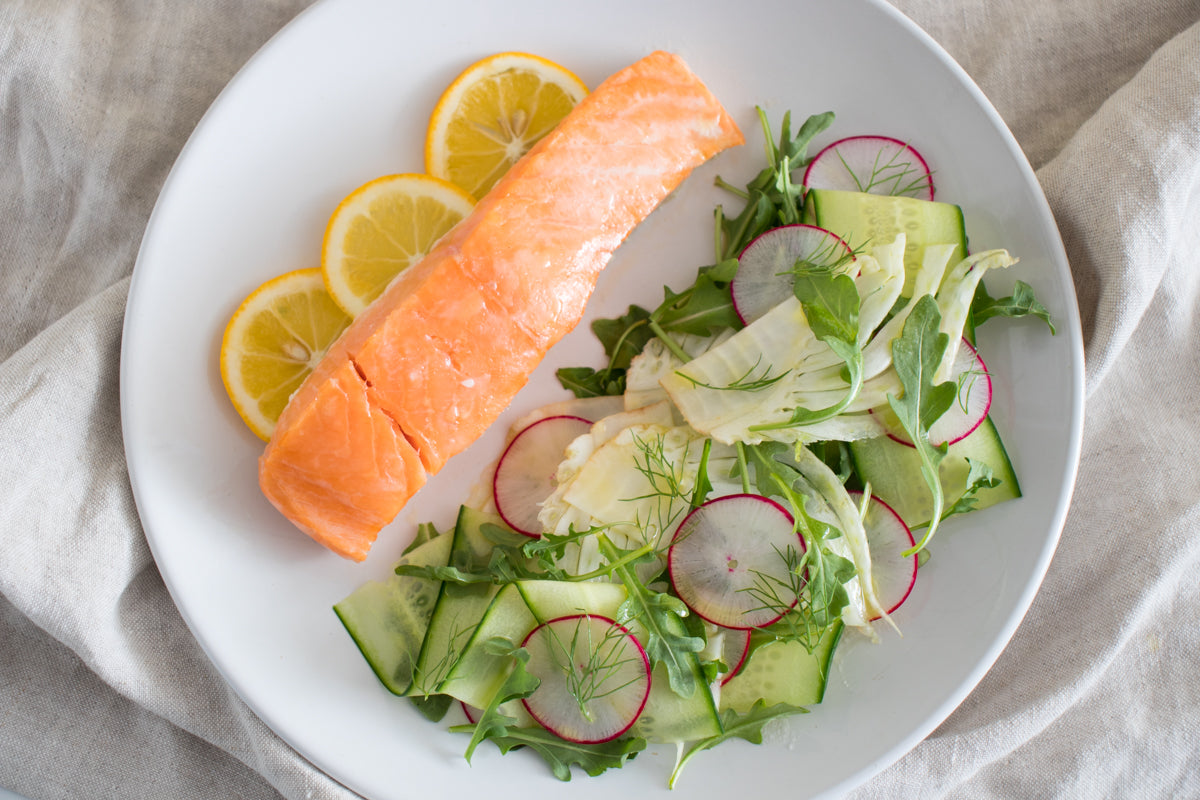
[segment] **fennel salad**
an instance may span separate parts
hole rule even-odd
[[[795,130],[785,114],[777,139],[760,109],[767,164],[744,188],[717,179],[741,208],[736,215],[715,209],[714,263],[699,268],[691,287],[665,290],[661,304],[592,323],[609,363],[560,369],[557,379],[573,396],[518,420],[485,488],[463,504],[452,529],[423,524],[389,580],[367,582],[334,609],[381,683],[435,721],[462,714],[448,730],[463,735],[467,761],[481,744],[535,752],[561,780],[622,766],[652,742],[673,744],[678,755],[666,782],[673,788],[692,757],[732,738],[762,743],[764,725],[822,702],[833,653],[844,635],[877,638],[907,597],[943,520],[1019,496],[1019,484],[989,413],[993,379],[973,345],[976,328],[994,317],[1052,319],[1025,282],[1014,281],[1010,295],[991,297],[980,279],[1016,262],[1006,250],[968,251],[962,209],[934,199],[934,172],[910,144],[885,136],[850,136],[808,155],[811,143],[833,125],[833,113],[811,116]]]

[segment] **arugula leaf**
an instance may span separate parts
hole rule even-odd
[[[628,556],[632,551],[624,551],[614,546],[605,534],[599,534],[600,551],[610,564],[617,565],[615,571],[626,588],[627,598],[618,609],[616,622],[623,625],[635,620],[645,631],[644,647],[653,664],[662,663],[667,670],[669,684],[674,692],[682,697],[690,697],[696,689],[696,677],[693,671],[694,655],[702,650],[705,643],[703,638],[689,635],[683,620],[689,613],[685,604],[675,596],[650,590],[638,577]],[[652,550],[648,555],[653,558]]]
[[[563,367],[555,372],[561,386],[579,398],[620,395],[624,393],[626,384],[625,380],[626,370],[617,368],[598,370],[588,367]]]
[[[845,584],[857,575],[857,569],[852,560],[832,552],[824,543],[827,534],[823,537],[814,535],[813,539],[821,542],[818,547],[806,552],[802,566],[807,572],[809,598],[793,612],[799,619],[784,618],[792,631],[792,637],[802,642],[810,652],[825,629],[836,623],[849,603],[849,595]],[[803,625],[803,629],[797,628],[797,622]]]
[[[1032,286],[1018,279],[1014,284],[1013,294],[1005,298],[994,299],[990,296],[982,282],[978,284],[971,306],[970,313],[973,327],[977,327],[989,319],[996,317],[1016,318],[1031,315],[1043,319],[1049,327],[1052,335],[1057,333],[1048,310],[1036,299]]]
[[[823,270],[805,270],[795,275],[793,283],[793,293],[800,302],[808,325],[817,339],[827,341],[831,339],[853,344],[857,342],[859,331],[860,298],[853,278],[845,274],[831,274]]]
[[[941,315],[933,296],[923,295],[915,304],[911,313],[904,323],[901,334],[892,344],[893,364],[904,390],[900,399],[888,393],[887,399],[903,430],[914,444],[921,461],[921,471],[932,494],[933,510],[929,527],[919,543],[904,553],[906,557],[924,548],[935,533],[942,515],[944,499],[938,468],[947,451],[945,443],[938,447],[931,445],[928,438],[929,427],[953,405],[958,390],[952,380],[935,385],[932,381],[948,344],[948,336],[939,330]]]
[[[585,744],[569,742],[541,728],[508,728],[504,734],[496,734],[488,737],[505,754],[516,748],[527,747],[540,755],[551,769],[555,777],[562,781],[570,781],[572,765],[580,766],[590,776],[596,777],[611,768],[619,768],[647,747],[647,740],[636,737],[628,737],[596,744]],[[469,732],[474,730],[474,725],[451,726],[451,732]]]
[[[718,206],[715,213],[717,233],[717,254],[719,259],[736,257],[756,237],[772,227],[777,215],[776,207],[769,197],[760,191],[752,195],[737,190],[718,178],[717,185],[730,190],[742,197],[747,198],[747,202],[743,209],[736,217],[730,218],[726,217],[722,207]]]
[[[691,360],[671,337],[672,333],[706,336],[727,327],[740,327],[741,323],[734,310],[729,284],[737,270],[736,258],[718,264],[700,268],[695,281],[690,287],[678,293],[664,286],[664,299],[653,312],[633,304],[622,317],[594,320],[592,328],[609,358],[609,364],[601,370],[584,367],[562,368],[555,372],[560,384],[578,397],[614,395],[623,393],[625,388],[625,374],[633,358],[640,353],[651,339],[657,337],[682,361]]]
[[[728,709],[722,713],[722,733],[695,742],[679,760],[668,782],[668,787],[673,789],[687,763],[697,754],[734,738],[742,739],[754,744],[761,744],[763,740],[763,729],[766,724],[775,720],[808,712],[806,708],[780,703],[767,707],[764,700],[759,700],[744,714],[739,714],[734,710]]]
[[[561,385],[579,397],[605,396],[622,394],[625,389],[625,372],[632,360],[654,335],[649,326],[650,312],[636,305],[630,305],[626,314],[616,318],[596,319],[592,324],[592,329],[609,359],[609,363],[605,368],[598,370],[587,367],[568,367],[557,370],[556,375]]]
[[[848,389],[839,401],[823,409],[812,410],[801,407],[795,408],[789,418],[777,423],[750,426],[751,431],[773,430],[809,425],[833,418],[840,414],[856,399],[862,388],[864,364],[862,348],[858,345],[860,300],[856,284],[848,275],[831,273],[828,269],[800,269],[794,277],[793,293],[800,302],[809,327],[817,338],[822,341],[846,364]]]
[[[557,574],[562,572],[557,566],[557,562],[565,557],[566,547],[570,544],[578,541],[596,533],[598,528],[587,528],[581,531],[576,531],[572,525],[569,533],[560,535],[545,531],[539,538],[526,540],[522,547],[523,554],[529,558],[535,558],[544,571],[551,574]]]
[[[705,438],[694,484],[693,492],[690,502],[690,508],[694,509],[704,504],[708,496],[714,489],[708,474],[708,461],[710,456],[712,443],[712,439]]]
[[[965,513],[974,510],[978,501],[977,495],[981,490],[998,487],[1003,481],[994,477],[991,467],[984,462],[967,458],[968,474],[964,491],[942,516],[943,520],[953,515]]]
[[[720,677],[724,675],[730,671],[731,667],[723,662],[719,657],[714,660],[701,661],[700,665],[705,682],[711,685]]]
[[[400,564],[394,568],[395,574],[402,576],[420,577],[426,579],[460,585],[469,585],[491,583],[497,583],[494,576],[491,572],[480,572],[466,571],[454,566],[444,565],[426,565]]]
[[[620,317],[614,318],[597,319],[592,324],[593,331],[610,359],[610,368],[628,368],[633,357],[640,353],[653,334],[647,326],[651,313],[638,305],[630,305],[626,313]]]
[[[511,656],[513,668],[475,724],[471,726],[472,737],[464,756],[469,763],[476,747],[484,739],[506,736],[518,720],[499,711],[499,706],[506,702],[530,696],[540,684],[539,679],[527,672],[526,665],[530,656],[525,648],[515,646],[508,640],[497,636],[485,642],[483,646],[490,655]]]
[[[432,695],[414,695],[407,697],[412,705],[427,719],[433,722],[438,722],[444,717],[454,700],[452,696],[441,694]]]
[[[718,260],[737,257],[749,242],[771,228],[800,221],[803,188],[791,182],[791,172],[808,164],[807,149],[812,140],[831,125],[834,119],[833,112],[809,116],[793,136],[789,111],[783,117],[778,145],[773,141],[769,122],[763,108],[757,108],[764,137],[768,165],[742,191],[719,179],[717,185],[729,190],[746,201],[743,209],[736,217],[727,218],[718,206],[716,217],[717,222]]]
[[[407,555],[421,545],[440,535],[440,533],[432,522],[425,522],[418,524],[414,538],[403,551],[401,555]]]
[[[789,566],[795,584],[789,589],[801,600],[777,622],[765,630],[752,632],[752,639],[757,642],[778,639],[798,641],[810,652],[819,641],[826,628],[837,623],[850,600],[845,584],[858,573],[852,561],[833,552],[826,543],[843,535],[836,527],[812,517],[807,510],[808,496],[803,492],[804,480],[783,458],[787,446],[773,441],[747,448],[755,467],[755,486],[762,495],[782,497],[789,507],[805,545],[804,553]],[[778,606],[782,612],[790,606],[781,596]]]
[[[805,593],[800,596],[800,602],[771,627],[771,638],[800,642],[810,653],[829,627],[837,624],[850,600],[846,584],[857,575],[857,569],[851,560],[832,551],[825,542],[842,535],[837,529],[814,519],[800,509],[801,530],[806,542],[805,552],[795,567],[796,572],[805,578]]]
[[[792,163],[807,165],[811,159],[805,157],[808,146],[814,138],[830,127],[836,118],[833,112],[823,113],[809,116],[789,142],[787,146],[787,154]]]
[[[428,565],[398,564],[394,570],[397,575],[418,577],[444,582],[455,588],[486,584],[501,584],[523,579],[548,577],[540,571],[532,569],[520,548],[529,538],[503,526],[492,523],[482,523],[480,532],[493,546],[488,562],[482,562],[482,555],[470,555],[464,552],[454,554],[453,563],[445,565]]]
[[[491,523],[485,523],[479,530],[494,544],[488,564],[469,565],[465,568],[452,566],[400,564],[393,569],[396,574],[444,582],[457,592],[476,591],[484,584],[502,585],[524,580],[556,580],[574,582],[584,582],[608,576],[620,568],[647,560],[654,555],[655,547],[651,543],[635,550],[621,551],[618,560],[587,573],[571,575],[555,563],[564,556],[566,545],[598,533],[604,526],[558,535],[547,533],[535,540]],[[513,541],[513,537],[520,537],[521,542]]]
[[[498,524],[494,522],[482,522],[480,526],[480,534],[495,546],[513,549],[520,549],[526,542],[530,541],[530,537],[519,533],[505,525]]]
[[[493,523],[483,523],[480,528],[481,534],[494,545],[488,568],[498,583],[510,583],[520,580],[566,580],[567,574],[550,558],[535,557],[533,545],[541,541],[516,532],[507,527]]]
[[[566,573],[556,567],[549,573],[539,567],[531,566],[528,559],[521,557],[520,551],[496,545],[487,569],[493,577],[493,582],[502,585],[524,580],[543,580],[562,579],[566,578]]]
[[[695,283],[681,293],[675,293],[668,287],[664,287],[664,300],[648,318],[662,330],[669,333],[686,333],[698,336],[706,336],[728,327],[741,327],[741,323],[734,310],[730,286],[730,282],[736,273],[738,263],[736,259],[729,259],[714,265],[699,269]]]
[[[840,482],[850,488],[856,488],[858,482],[856,478],[855,482],[856,486],[849,486],[848,481],[856,476],[850,448],[848,442],[836,440],[822,442],[815,442],[808,445],[808,449],[818,456],[835,474]]]
[[[785,112],[782,121],[778,145],[771,140],[769,122],[765,112],[760,106],[757,111],[765,138],[766,153],[768,165],[747,187],[750,192],[757,190],[764,191],[776,206],[780,224],[788,224],[799,220],[799,203],[803,190],[790,182],[790,171],[807,165],[806,151],[810,141],[830,126],[834,120],[833,112],[828,112],[808,117],[795,134],[791,132],[791,111]]]

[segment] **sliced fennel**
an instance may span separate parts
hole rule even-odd
[[[724,443],[773,441],[804,442],[819,440],[802,425],[782,427],[798,408],[820,409],[837,403],[851,386],[842,375],[843,358],[814,334],[798,298],[791,296],[750,325],[660,381],[690,426]],[[854,282],[860,299],[856,315],[860,332],[858,346],[866,344],[862,331],[876,328],[898,297],[903,283],[903,238],[858,257],[859,273]],[[833,420],[870,409],[860,398],[852,397],[840,416],[823,421],[821,439],[851,440],[880,434],[880,428],[869,420],[846,420],[843,424]],[[738,380],[757,371],[779,377],[775,382],[757,391],[737,390]],[[869,397],[882,399],[893,387],[869,393]]]
[[[684,363],[662,340],[656,338],[648,341],[642,352],[632,359],[626,373],[626,388],[623,397],[624,409],[631,410],[668,399],[667,393],[660,384],[662,378],[672,373]],[[674,340],[677,346],[691,358],[696,357],[729,338],[733,333],[732,329],[727,329],[715,336],[699,336],[691,334],[683,334]]]
[[[591,528],[601,529],[619,547],[664,546],[690,506],[706,438],[686,426],[675,426],[669,416],[662,417],[666,402],[633,412],[625,412],[597,423],[592,433],[578,438],[569,448],[557,476],[558,486],[542,506],[540,519],[546,531],[560,535]],[[706,469],[715,496],[740,491],[740,483],[730,477],[735,472],[736,456],[732,448],[716,446],[708,454]],[[587,572],[598,568],[600,553],[591,536],[568,548],[569,563],[561,565],[572,571]]]
[[[482,511],[500,507],[490,492],[474,492],[447,542],[454,558],[397,567],[398,577],[438,586],[433,641],[450,672],[436,690],[482,709],[471,725],[451,728],[472,734],[467,756],[487,737],[503,751],[522,745],[539,752],[565,781],[575,764],[593,775],[621,765],[650,741],[679,744],[679,763],[734,736],[758,743],[764,723],[822,701],[834,648],[846,624],[876,640],[873,619],[892,621],[884,604],[890,575],[916,579],[916,552],[934,534],[947,501],[938,478],[944,449],[932,445],[928,429],[953,399],[949,373],[967,321],[1047,313],[1020,282],[1012,297],[994,302],[978,282],[985,271],[1014,263],[1003,250],[959,260],[968,247],[960,209],[942,204],[802,188],[789,173],[806,163],[806,144],[829,124],[833,115],[812,116],[794,136],[787,117],[776,145],[762,112],[769,166],[739,194],[746,207],[736,218],[716,212],[716,259],[681,293],[664,286],[664,301],[653,311],[632,305],[624,315],[591,324],[609,360],[604,368],[562,367],[558,379],[579,398],[531,412],[514,426],[509,439],[545,417],[565,416],[593,424],[561,451],[574,426],[544,449],[562,453],[552,484],[541,479],[523,507],[537,510],[537,522],[516,528]],[[618,739],[590,744],[562,741],[524,710],[541,680],[554,685],[558,672],[537,673],[528,633],[539,629],[575,663],[606,660],[610,629],[639,645],[653,676],[633,723]],[[875,488],[893,469],[889,460],[867,477],[860,451],[887,439],[883,408],[915,444],[918,462],[902,482],[906,497],[929,487],[933,517],[919,546],[895,514],[902,535],[888,540],[915,547],[890,559],[867,508]],[[745,270],[747,244],[786,228],[807,228],[810,221],[838,242],[857,233],[855,251],[833,260],[810,258],[807,250],[759,271]],[[712,507],[733,508],[741,494],[758,506],[788,507],[781,529],[764,527],[744,504],[715,523],[722,536],[691,541],[705,557],[686,557],[694,519]],[[739,632],[706,622],[704,598],[725,583],[756,601],[738,617],[715,616]],[[759,294],[756,314],[741,316],[733,281],[745,276],[792,289],[773,309],[774,289]],[[567,679],[552,715],[560,722],[597,696]],[[969,461],[968,484],[984,485],[992,476]],[[576,631],[594,631],[602,646],[580,648]],[[971,507],[966,494],[953,499],[947,516]],[[728,583],[737,570],[757,576],[751,583]],[[548,473],[541,460],[527,460],[530,473]]]
[[[898,336],[918,297],[933,293],[942,316],[941,330],[951,341],[939,372],[950,370],[978,282],[986,270],[1010,266],[1016,260],[1000,249],[965,258],[943,279],[954,245],[928,245],[914,285],[920,293],[888,318],[904,284],[904,234],[858,258],[862,268],[854,284],[859,293],[858,323],[861,354],[861,384],[849,382],[843,354],[815,336],[799,300],[790,296],[758,320],[659,380],[686,421],[696,430],[726,444],[776,441],[795,444],[829,440],[852,441],[884,434],[870,410],[886,405],[888,395],[899,395],[903,388],[892,366],[891,342]],[[837,408],[838,414],[825,418],[795,413],[797,409]],[[746,377],[770,375],[773,381],[760,380],[751,388],[746,388]]]
[[[870,629],[866,621],[873,616],[886,616],[886,609],[878,602],[872,582],[871,557],[860,512],[841,481],[826,464],[805,447],[796,447],[794,453],[795,457],[794,466],[826,503],[835,517],[842,536],[831,541],[831,547],[841,550],[840,554],[854,562],[858,574],[851,582],[851,604],[854,614],[846,613],[843,618],[847,624]]]
[[[939,330],[950,338],[940,366],[935,376],[935,381],[946,380],[949,376],[956,358],[964,327],[978,284],[988,270],[1007,268],[1015,264],[1017,260],[1004,250],[990,250],[964,258],[945,279],[937,295],[938,305],[942,315]]]

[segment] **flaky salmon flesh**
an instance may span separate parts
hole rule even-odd
[[[506,408],[550,348],[579,323],[602,268],[631,231],[700,164],[744,138],[729,114],[678,56],[657,51],[606,79],[510,170],[475,207],[422,261],[407,270],[349,327],[290,400],[259,463],[262,492],[295,525],[335,553],[362,561],[379,534],[434,472],[476,440]]]

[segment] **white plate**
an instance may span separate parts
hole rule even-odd
[[[1034,321],[993,322],[981,330],[982,352],[999,379],[994,411],[1026,491],[1025,498],[945,525],[929,568],[899,618],[905,636],[884,633],[880,645],[850,639],[840,650],[825,705],[779,729],[765,747],[735,742],[693,761],[680,784],[690,797],[727,797],[744,790],[749,773],[760,790],[813,795],[843,791],[890,764],[932,731],[982,677],[1012,635],[1043,577],[1064,519],[1079,450],[1082,410],[1082,349],[1074,294],[1060,240],[1034,176],[997,114],[951,59],[911,23],[883,4],[864,0],[750,0],[737,6],[624,0],[581,6],[523,0],[494,4],[327,0],[304,13],[268,44],[229,85],[197,128],[162,190],[137,262],[126,318],[121,387],[126,449],[139,512],[160,570],[189,626],[226,679],[268,725],[320,768],[370,798],[445,796],[476,788],[498,799],[561,789],[534,756],[481,747],[471,768],[461,758],[465,740],[426,722],[377,683],[329,607],[365,580],[385,576],[419,520],[449,521],[480,467],[498,453],[499,425],[434,479],[385,532],[366,564],[354,565],[324,551],[286,523],[258,493],[255,464],[262,447],[240,422],[223,392],[216,358],[224,324],[243,296],[273,274],[316,265],[326,217],[346,193],[379,174],[421,170],[425,121],[442,87],[474,59],[502,50],[532,51],[571,67],[591,85],[655,48],[678,51],[724,102],[747,133],[748,144],[703,167],[623,245],[601,279],[588,316],[615,314],[632,302],[655,305],[664,283],[682,287],[711,256],[711,211],[723,198],[711,183],[716,173],[742,184],[760,168],[761,142],[753,106],[765,105],[775,123],[788,108],[798,117],[832,108],[839,115],[834,134],[884,133],[912,141],[935,165],[940,198],[963,205],[974,247],[1007,246],[1023,260],[994,284],[1006,290],[1014,276],[1030,281],[1059,324],[1058,337]],[[574,798],[662,793],[674,748],[653,747],[625,769],[560,787]],[[561,394],[552,371],[563,364],[599,364],[599,349],[585,325],[555,348],[500,422]]]

